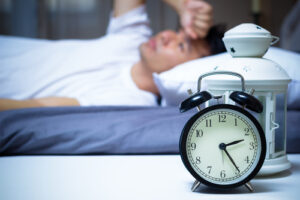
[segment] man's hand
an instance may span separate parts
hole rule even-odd
[[[206,37],[207,34],[213,23],[213,10],[212,6],[208,3],[202,0],[185,0],[181,3],[183,4],[179,11],[180,19],[181,24],[186,34],[193,39]]]

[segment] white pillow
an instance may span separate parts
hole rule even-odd
[[[162,97],[162,106],[177,106],[185,99],[189,96],[187,92],[188,89],[192,89],[195,93],[197,89],[197,81],[200,75],[207,72],[212,71],[217,66],[221,65],[227,60],[232,58],[227,52],[198,59],[181,64],[170,70],[159,74],[154,74],[154,80],[159,90]],[[290,51],[274,47],[271,47],[268,51],[264,57],[274,61],[284,68],[288,74],[292,78],[292,82],[289,84],[288,93],[288,102],[289,108],[300,108],[300,54]]]

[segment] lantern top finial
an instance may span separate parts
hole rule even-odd
[[[262,57],[266,53],[270,46],[276,43],[279,39],[278,37],[272,36],[270,32],[263,28],[257,25],[250,23],[243,23],[227,31],[224,36],[223,39],[227,52],[233,57]]]

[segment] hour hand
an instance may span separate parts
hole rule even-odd
[[[239,140],[237,140],[224,145],[227,146],[225,147],[229,146],[240,143],[241,142],[245,140],[243,139]]]

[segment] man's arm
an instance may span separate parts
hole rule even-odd
[[[117,17],[127,13],[128,12],[144,4],[145,2],[145,0],[114,0],[113,10],[114,12],[114,17]]]
[[[205,38],[209,30],[213,23],[213,10],[211,5],[205,1],[201,0],[162,0],[171,6],[178,14],[180,17],[181,24],[186,34],[190,37],[194,39],[199,38]],[[114,4],[113,8],[114,12],[114,17],[120,16],[144,4],[146,0],[114,0]]]
[[[78,106],[80,105],[78,101],[77,100],[73,98],[57,97],[49,97],[45,98],[41,98],[24,100],[1,99],[0,100],[0,111],[16,109],[25,108],[44,107],[64,106]]]
[[[205,1],[203,0],[163,0],[168,4],[177,12],[180,17],[180,21],[183,29],[186,34],[190,37],[194,39],[199,38],[205,38],[208,33],[209,30],[213,24],[213,9],[211,5]]]

